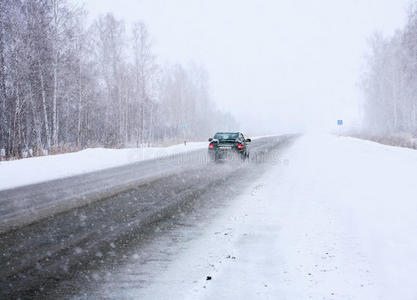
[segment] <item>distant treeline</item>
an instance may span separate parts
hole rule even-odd
[[[98,145],[111,147],[134,146],[174,140],[206,137],[218,128],[223,130],[237,126],[231,116],[217,111],[210,98],[207,72],[200,66],[184,67],[180,65],[160,66],[152,50],[150,36],[144,23],[139,22],[126,29],[125,23],[110,14],[100,17],[88,25],[87,13],[83,9],[73,6],[65,0],[0,0],[0,157],[8,158],[79,149]]]
[[[404,28],[395,32],[393,36],[389,38],[385,38],[377,34],[371,39],[371,53],[368,58],[368,68],[362,83],[365,94],[364,113],[364,121],[365,129],[372,134],[385,134],[406,133],[417,136],[417,10],[415,5],[409,9],[407,22]]]

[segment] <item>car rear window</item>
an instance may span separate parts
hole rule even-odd
[[[238,133],[216,133],[214,137],[215,139],[222,140],[228,140],[233,139],[233,140],[238,138]]]

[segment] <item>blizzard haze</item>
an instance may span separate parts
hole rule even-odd
[[[417,167],[417,0],[29,0],[0,0],[0,299],[24,299],[342,299],[417,300],[416,272],[417,268],[417,186],[414,174]],[[239,131],[243,134],[214,134],[220,131]]]
[[[333,130],[337,119],[344,119],[347,126],[356,125],[360,120],[361,93],[358,86],[368,45],[367,39],[376,31],[386,35],[391,34],[404,23],[408,0],[334,1],[330,0],[312,1],[304,0],[258,1],[226,0],[202,1],[180,0],[175,1],[151,0],[87,0],[84,5],[93,17],[110,12],[130,23],[141,19],[146,23],[153,38],[154,50],[162,61],[203,64],[209,71],[212,97],[222,111],[231,111],[241,125],[243,130],[254,134],[315,129]]]

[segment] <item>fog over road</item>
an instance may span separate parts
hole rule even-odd
[[[280,152],[293,141],[294,135],[255,139],[251,145],[251,159],[249,163],[234,161],[223,163],[211,163],[207,157],[207,150],[200,150],[97,172],[0,192],[0,212],[2,216],[0,242],[1,259],[0,264],[0,296],[58,296],[72,295],[103,278],[101,274],[107,274],[130,259],[129,253],[135,248],[134,258],[145,266],[147,262],[160,260],[164,249],[158,247],[158,239],[167,239],[179,247],[181,238],[193,238],[193,235],[177,238],[164,230],[183,223],[196,229],[204,223],[203,219],[211,215],[228,200],[240,195],[241,189],[261,174],[271,164],[280,162]]]

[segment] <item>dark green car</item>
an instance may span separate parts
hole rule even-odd
[[[232,156],[233,158],[234,154],[238,154],[242,160],[249,158],[249,154],[248,143],[251,142],[251,139],[246,139],[241,132],[219,132],[215,134],[213,138],[209,138],[210,143],[208,148],[209,156],[214,160],[225,159]]]

